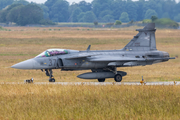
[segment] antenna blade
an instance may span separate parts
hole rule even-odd
[[[91,45],[89,45],[87,49],[87,51],[90,51]]]

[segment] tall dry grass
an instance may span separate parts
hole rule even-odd
[[[36,85],[30,84],[22,85],[5,85],[0,85],[0,119],[28,119],[37,120],[41,119],[66,120],[100,120],[98,119],[107,120],[117,120],[132,119],[136,120],[143,119],[169,119],[174,120],[180,119],[180,87],[178,86],[119,86],[115,85],[103,86],[82,86],[84,85],[76,86],[46,85]]]
[[[28,59],[32,58],[49,48],[59,48],[81,50],[86,50],[88,45],[91,44],[92,46],[92,50],[118,49],[123,48],[138,32],[134,30],[139,27],[116,29],[102,29],[80,28],[42,28],[20,27],[15,27],[11,28],[6,28],[12,31],[0,31],[0,70],[1,68],[0,77],[0,82],[8,81],[16,81],[20,82],[24,80],[33,77],[37,81],[41,81],[43,82],[48,80],[48,77],[44,76],[46,75],[40,71],[32,70],[19,70],[8,68],[12,65],[22,61]],[[165,63],[162,63],[149,66],[142,67],[122,68],[118,68],[118,70],[125,71],[129,74],[123,78],[123,81],[140,81],[142,75],[146,81],[180,81],[180,58],[179,60],[180,54],[180,37],[179,30],[165,29],[158,29],[156,33],[157,46],[158,50],[162,51],[166,51],[170,53],[171,57],[178,56],[178,59],[169,61]],[[62,72],[59,70],[54,70],[54,75],[57,81],[69,81],[74,82],[78,81],[82,82],[87,81],[76,78],[76,76],[87,71]],[[107,79],[108,83],[114,81],[113,79]]]

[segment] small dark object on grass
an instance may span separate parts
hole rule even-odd
[[[24,80],[24,83],[33,83],[33,78],[32,78],[28,80]]]

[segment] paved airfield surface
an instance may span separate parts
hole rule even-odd
[[[35,82],[32,84],[42,85],[47,84],[62,85],[143,85],[141,84],[145,85],[180,85],[180,82],[175,82],[177,81],[173,82],[173,81],[171,82],[147,82],[140,84],[142,83],[138,82],[123,82],[119,83],[113,82],[106,82],[102,83],[96,82],[57,82],[53,83],[45,82]],[[0,84],[27,84],[23,82],[3,82],[1,83]]]

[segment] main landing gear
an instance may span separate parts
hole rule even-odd
[[[122,80],[122,75],[118,74],[115,74],[114,79],[116,82],[121,82]],[[98,79],[98,82],[105,82],[105,78],[101,79]]]
[[[122,76],[126,76],[124,75],[128,74],[122,71],[117,71],[117,68],[115,67],[108,67],[110,68],[102,69],[98,69],[92,70],[92,72],[96,72],[97,73],[98,72],[104,74],[106,74],[106,77],[109,78],[114,78],[115,82],[121,82],[122,80]],[[102,79],[98,79],[99,82],[105,82],[105,79],[107,78],[100,78]],[[102,77],[102,75],[100,76]],[[113,73],[115,74],[112,74]]]
[[[46,76],[49,76],[49,82],[55,82],[54,76],[52,75],[53,73],[52,69],[45,69]]]
[[[117,69],[115,66],[112,71],[114,72],[115,76],[114,75],[114,80],[117,82],[121,82],[122,80],[122,75],[118,74]]]
[[[114,77],[114,80],[117,82],[121,82],[122,80],[122,76],[120,74],[116,74]]]
[[[103,79],[98,79],[99,82],[105,82],[105,78]]]

